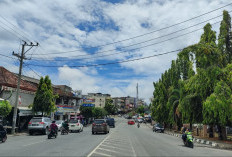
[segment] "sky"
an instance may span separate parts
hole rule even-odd
[[[223,10],[232,11],[232,3],[228,0],[65,0],[38,0],[0,0],[0,56],[0,65],[13,72],[18,72],[19,62],[16,57],[12,56],[12,52],[18,53],[21,52],[22,44],[26,41],[29,45],[31,42],[40,44],[32,48],[25,55],[28,60],[24,60],[23,71],[23,75],[37,78],[48,75],[51,79],[53,84],[58,85],[68,85],[74,90],[82,90],[83,94],[98,92],[111,95],[113,97],[120,97],[129,96],[136,97],[136,85],[138,82],[139,88],[139,98],[143,99],[149,104],[152,97],[154,89],[153,82],[158,81],[162,73],[170,67],[171,61],[176,59],[179,51],[185,47],[199,42],[200,37],[203,32],[203,26],[208,23],[212,24],[214,30],[218,33]],[[168,52],[173,52],[163,55],[157,55]],[[26,50],[31,47],[26,46]]]

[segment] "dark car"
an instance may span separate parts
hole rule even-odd
[[[115,128],[115,122],[114,118],[108,118],[107,120],[107,124],[111,127]]]
[[[162,125],[158,123],[154,125],[153,128],[153,132],[160,132],[164,133],[164,129],[163,125]]]
[[[109,126],[106,121],[105,119],[96,119],[92,124],[92,134],[93,134],[97,133],[102,132],[106,134],[109,133],[110,128],[109,127]]]

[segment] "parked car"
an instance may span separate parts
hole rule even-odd
[[[142,123],[143,121],[143,119],[141,118],[139,118],[137,119],[139,123]]]
[[[115,128],[115,122],[114,118],[108,118],[107,120],[107,124],[111,127]]]
[[[106,134],[109,133],[110,128],[109,125],[108,125],[106,120],[104,119],[96,119],[92,124],[92,134],[99,133],[97,132],[102,132]]]
[[[164,133],[164,129],[163,125],[162,125],[158,123],[154,125],[153,128],[153,132],[160,132]]]
[[[47,117],[33,117],[28,124],[28,131],[31,136],[34,132],[41,132],[46,135],[49,133],[49,128],[51,123],[51,119]]]
[[[77,132],[82,132],[83,130],[83,126],[80,122],[80,120],[71,119],[69,122],[69,131],[72,132],[76,131]]]
[[[61,120],[57,120],[56,123],[56,124],[58,127],[58,131],[60,131],[62,126],[62,123],[65,121]]]
[[[134,125],[135,123],[135,121],[133,120],[128,120],[128,125]]]

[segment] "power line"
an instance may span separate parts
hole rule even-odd
[[[33,37],[31,35],[25,32],[20,29],[15,25],[1,15],[0,16],[0,17],[6,21],[6,22],[10,24],[15,28],[17,29],[25,35],[28,36]],[[28,41],[30,41],[29,39]],[[28,39],[28,38],[27,37],[27,39]]]
[[[14,33],[18,35],[23,38],[24,38],[29,41],[31,41],[29,39],[25,37],[20,33],[19,33],[12,28],[10,27],[0,20],[0,24],[1,23],[14,32],[16,32]]]
[[[37,75],[39,78],[43,76],[40,75],[31,68],[30,67],[29,65],[25,64],[26,67],[30,69],[33,73]]]
[[[121,40],[106,44],[97,46],[90,47],[86,47],[85,49],[89,49],[103,47],[105,46],[114,44],[122,42],[133,39],[137,38],[150,34],[163,30],[179,25],[187,22],[200,17],[216,11],[226,7],[232,5],[232,3],[230,3],[226,5],[210,11],[194,17],[178,23],[165,27],[164,27],[160,29],[156,30],[143,34],[129,38]],[[51,53],[49,54],[54,54],[69,53],[83,50],[81,49],[77,49],[75,50],[67,51],[59,52]],[[43,54],[39,54],[37,55],[41,55]],[[42,55],[46,55],[48,54],[44,54]],[[35,53],[34,55],[36,55]]]
[[[16,34],[12,32],[0,25],[0,27],[10,33],[15,36],[20,40],[24,40],[20,38],[22,37],[20,37]]]
[[[119,50],[117,50],[122,52],[113,53],[104,55],[102,55],[93,57],[92,55],[92,57],[82,58],[76,59],[78,58],[72,59],[73,58],[67,59],[58,59],[54,60],[50,59],[51,60],[47,59],[34,59],[32,60],[39,61],[51,61],[55,62],[60,61],[78,60],[89,59],[94,59],[96,58],[108,56],[120,54],[126,52],[128,53],[128,51],[124,50]],[[139,49],[144,48],[155,45],[166,42],[167,41],[169,41],[177,38],[182,37],[186,35],[190,34],[203,29],[204,28],[198,28],[200,29],[196,29],[190,32],[179,35],[165,40],[158,42],[147,45],[141,47],[130,49],[130,51],[133,51]],[[212,25],[222,22],[220,21],[213,23]],[[100,53],[107,52],[105,51],[101,51],[103,52],[98,52]],[[72,57],[79,57],[77,56],[69,56]],[[181,30],[187,29],[188,28],[185,28]],[[168,35],[164,35],[167,36],[171,34],[166,34]],[[110,51],[116,50],[114,49]],[[177,32],[181,31],[179,30],[180,31],[175,31]],[[176,33],[174,32],[175,33],[170,33],[172,34]],[[191,25],[190,27],[192,27]]]
[[[98,66],[109,65],[123,63],[135,61],[140,60],[146,59],[150,58],[164,55],[172,53],[181,51],[183,49],[180,49],[176,50],[163,53],[153,55],[145,57],[144,57],[133,59],[126,60],[122,61],[112,62],[97,64],[81,65],[77,66],[79,65],[69,66],[70,67],[93,67]],[[52,67],[50,68],[54,67],[52,68],[57,67],[63,67],[63,65],[61,66],[49,65],[51,66],[47,65],[48,66],[44,65],[30,64],[28,64],[26,65],[41,67]]]
[[[3,54],[0,54],[0,56],[1,56],[15,60],[18,60],[14,58]]]

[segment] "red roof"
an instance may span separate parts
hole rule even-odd
[[[17,84],[18,76],[13,73],[4,68],[5,67],[0,66],[0,85],[6,86],[8,87],[17,88]],[[33,91],[34,93],[37,89],[37,86],[34,84],[24,80],[21,80],[20,89],[28,91]]]

